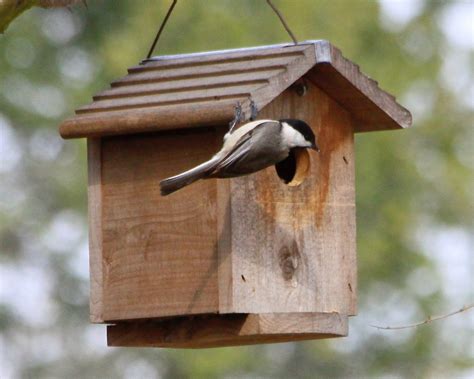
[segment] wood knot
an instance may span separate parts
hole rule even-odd
[[[282,271],[283,278],[287,281],[292,280],[298,267],[300,256],[296,242],[293,242],[292,248],[285,246],[282,247],[279,252],[279,265]]]

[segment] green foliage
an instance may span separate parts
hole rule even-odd
[[[3,33],[10,23],[17,17],[26,10],[33,6],[36,0],[25,1],[11,0],[2,0],[0,3],[0,33]]]
[[[34,9],[23,14],[0,39],[0,130],[2,134],[0,174],[0,346],[0,376],[32,378],[70,377],[97,378],[245,378],[259,378],[453,377],[472,374],[469,358],[469,315],[462,314],[436,324],[397,332],[372,330],[369,323],[400,325],[423,319],[429,314],[447,312],[472,301],[472,284],[449,281],[464,272],[472,275],[472,259],[459,260],[472,245],[473,177],[472,50],[449,41],[440,20],[456,2],[422,1],[419,13],[401,26],[389,24],[376,1],[310,0],[276,1],[298,39],[327,39],[415,113],[413,130],[364,134],[356,136],[357,220],[359,264],[359,316],[353,319],[348,339],[193,351],[106,348],[103,327],[88,325],[88,282],[86,206],[86,152],[84,141],[62,141],[57,134],[57,125],[76,108],[144,58],[169,2],[102,0],[70,11]],[[277,43],[290,40],[265,1],[180,0],[157,47],[156,54],[171,54]]]

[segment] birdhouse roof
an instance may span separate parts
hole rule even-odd
[[[297,45],[287,44],[179,55],[153,57],[128,70],[128,75],[112,83],[110,88],[93,97],[93,102],[76,110],[76,115],[64,121],[60,127],[60,133],[65,138],[88,137],[157,131],[173,129],[226,124],[233,119],[236,103],[240,102],[246,117],[250,116],[249,106],[252,99],[260,110],[300,78],[311,81],[349,111],[354,117],[356,132],[398,129],[411,126],[411,116],[409,111],[396,102],[395,98],[378,87],[378,83],[361,72],[356,64],[343,57],[339,49],[324,40],[303,42]]]

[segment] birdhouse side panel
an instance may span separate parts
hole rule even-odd
[[[291,312],[336,312],[346,315],[356,314],[356,270],[354,157],[353,123],[349,113],[317,87],[308,82],[306,95],[300,96],[291,87],[263,109],[259,117],[272,119],[295,118],[303,120],[313,127],[322,152],[310,151],[310,168],[306,179],[298,186],[288,186],[277,175],[274,166],[250,176],[233,179],[230,184],[231,230],[231,260],[227,260],[231,266],[232,277],[230,301],[226,306],[226,311],[250,313]]]
[[[102,263],[103,319],[110,321],[216,312],[218,308],[216,219],[216,181],[201,181],[167,197],[160,196],[159,180],[174,175],[208,159],[217,149],[215,131],[198,129],[191,132],[176,132],[103,138],[102,143]]]
[[[102,197],[101,174],[102,170],[101,151],[101,138],[88,138],[87,143],[88,167],[88,210],[89,232],[89,245],[90,257],[89,261],[90,273],[90,321],[94,323],[100,323],[104,321],[103,316],[103,286],[102,233]]]

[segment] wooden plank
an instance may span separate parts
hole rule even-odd
[[[65,121],[60,127],[61,135],[66,138],[89,137],[142,132],[228,123],[233,117],[233,109],[237,101],[243,102],[247,119],[250,96],[261,110],[283,91],[299,79],[311,81],[328,94],[353,116],[355,132],[405,128],[411,124],[411,114],[395,101],[394,97],[381,90],[376,82],[360,72],[359,67],[342,56],[340,51],[326,41],[309,41],[298,47],[295,54],[288,52],[289,47],[275,46],[275,51],[261,59],[251,60],[232,58],[234,54],[260,55],[259,49],[235,52],[213,52],[188,56],[167,58],[146,64],[156,64],[156,70],[132,70],[131,74],[113,83],[113,88],[98,96],[91,105],[78,110],[78,115]],[[249,76],[245,87],[231,78],[238,75]],[[82,118],[89,115],[83,112],[100,112],[94,118]],[[253,79],[262,85],[252,86]],[[262,51],[269,52],[272,48],[264,47]],[[229,82],[221,81],[224,77],[229,78]],[[214,101],[215,94],[222,99]],[[205,95],[201,96],[197,90],[202,90]],[[235,91],[240,87],[245,91]],[[163,63],[165,68],[158,68]]]
[[[141,108],[120,110],[108,110],[100,109],[104,114],[83,113],[64,121],[60,128],[61,135],[65,138],[74,138],[86,136],[97,136],[136,133],[168,129],[183,128],[207,125],[227,124],[234,116],[235,106],[239,101],[242,105],[247,118],[250,114],[249,107],[249,96],[236,94],[235,98],[222,100],[206,99],[196,102],[177,104],[169,104],[158,107],[152,101],[147,101]],[[294,59],[294,69],[287,71],[282,71],[277,75],[272,76],[267,87],[257,91],[250,91],[253,99],[259,108],[263,107],[299,77],[312,67],[312,63],[314,53],[309,44],[303,49],[304,54]],[[227,75],[224,71],[218,75]]]
[[[168,133],[105,138],[103,142],[102,192],[103,206],[102,222],[104,271],[103,286],[103,318],[108,321],[217,312],[218,308],[217,273],[216,181],[212,180],[198,182],[168,197],[161,197],[158,183],[163,178],[176,174],[208,159],[217,150],[215,130],[199,130],[194,132]]]
[[[103,316],[103,284],[102,231],[102,170],[101,147],[101,139],[87,139],[88,166],[88,211],[89,233],[89,245],[90,287],[90,320],[94,323],[100,323],[104,321]]]
[[[355,132],[397,129],[410,127],[412,120],[411,115],[409,111],[396,102],[395,97],[380,89],[377,82],[361,72],[359,66],[344,57],[341,51],[326,41],[321,41],[315,45],[316,53],[316,64],[309,74],[309,78],[353,115],[355,123]]]
[[[279,72],[279,70],[269,70],[260,72],[248,73],[239,73],[210,77],[203,81],[202,78],[194,78],[182,80],[171,81],[156,83],[139,84],[132,86],[113,87],[102,92],[94,96],[94,100],[110,99],[114,98],[132,96],[138,96],[148,94],[153,94],[173,92],[183,92],[191,90],[217,88],[246,84],[267,83],[269,78]]]
[[[232,98],[246,98],[250,97],[251,93],[266,84],[259,82],[251,83],[233,86],[225,86],[217,88],[200,88],[193,90],[152,94],[122,98],[107,99],[96,101],[89,105],[79,108],[76,112],[79,114],[102,111],[119,110],[134,109],[144,107],[167,105],[178,105],[181,103],[209,101]]]
[[[299,186],[289,188],[277,176],[273,167],[249,176],[231,179],[232,261],[228,262],[232,271],[232,304],[227,310],[239,313],[308,312],[335,312],[351,315],[356,313],[356,286],[355,210],[353,128],[351,117],[344,109],[314,85],[308,82],[308,93],[303,97],[299,97],[291,90],[286,91],[263,110],[259,116],[263,118],[299,118],[306,121],[314,128],[321,151],[320,155],[311,151],[311,164],[309,177]]]
[[[129,68],[130,73],[153,70],[159,70],[163,68],[171,69],[169,68],[185,67],[203,65],[214,63],[241,62],[252,60],[259,60],[286,56],[290,57],[299,55],[301,51],[308,47],[303,44],[296,46],[291,45],[283,46],[273,45],[265,47],[237,49],[206,52],[202,53],[186,54],[171,56],[161,56],[152,58],[144,61],[139,65]]]
[[[295,58],[284,56],[269,59],[245,62],[245,65],[240,62],[218,63],[201,66],[191,67],[182,67],[166,70],[152,71],[148,71],[130,74],[119,80],[112,82],[112,86],[120,86],[144,83],[177,80],[201,77],[201,78],[213,76],[227,75],[235,73],[266,71],[270,69],[284,69]]]
[[[191,318],[183,318],[158,321],[124,322],[107,327],[108,346],[141,347],[194,348],[204,348],[294,341],[347,336],[347,316],[332,313],[328,314],[316,313],[293,313],[287,314],[281,313],[279,314],[240,314],[195,316]]]
[[[259,109],[263,109],[268,104],[272,101],[286,89],[295,82],[303,77],[314,67],[315,56],[314,55],[314,49],[309,47],[303,51],[302,55],[292,61],[287,70],[271,77],[268,84],[259,88],[252,92],[252,98]]]
[[[163,131],[173,129],[189,128],[227,124],[234,116],[235,107],[238,101],[245,104],[248,99],[238,97],[234,99],[216,100],[175,105],[149,107],[138,109],[113,111],[98,113],[85,114],[67,119],[60,125],[60,133],[63,138],[93,137]],[[246,110],[248,115],[248,104]]]
[[[217,269],[218,283],[219,303],[218,307],[220,313],[232,313],[232,284],[232,264],[231,225],[231,203],[230,180],[217,180],[216,184],[217,192],[217,233],[218,249],[217,253],[218,257],[218,264]],[[220,133],[222,139],[226,131],[223,127]]]

